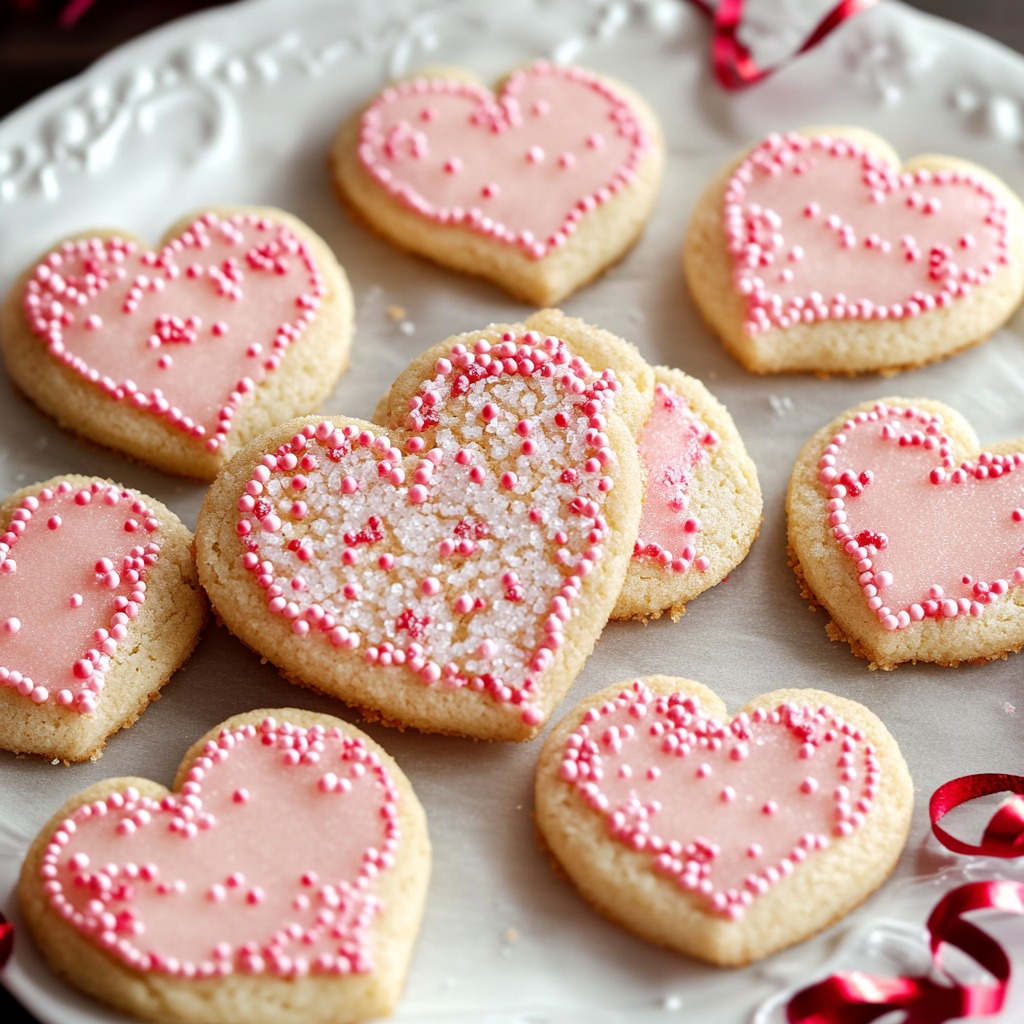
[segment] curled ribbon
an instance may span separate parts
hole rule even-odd
[[[1024,777],[1002,774],[978,774],[952,780],[942,785],[933,793],[929,807],[933,832],[944,846],[957,853],[1005,858],[1024,856]],[[1014,794],[1001,805],[986,827],[980,845],[968,844],[958,839],[939,826],[938,822],[951,810],[973,799],[1004,792]]]
[[[712,59],[715,76],[725,88],[733,90],[752,85],[767,77],[786,63],[821,43],[835,28],[854,15],[875,6],[878,0],[841,0],[826,15],[791,57],[772,67],[761,67],[753,57],[749,49],[739,38],[746,0],[718,0],[716,5],[709,0],[689,0],[713,21]]]
[[[14,926],[8,922],[1,912],[0,914],[0,970],[4,967],[13,952],[14,938]]]
[[[1011,976],[1011,963],[1001,944],[964,917],[974,911],[992,909],[1024,917],[1024,884],[1006,881],[972,882],[951,890],[933,908],[926,925],[934,970],[933,976],[886,978],[859,972],[841,972],[798,992],[787,1005],[788,1024],[866,1024],[899,1009],[905,1011],[905,1024],[936,1024],[962,1017],[988,1017],[1002,1011]],[[1024,777],[999,774],[979,774],[951,780],[935,790],[929,806],[932,829],[937,839],[953,852],[1005,858],[1024,856]],[[980,797],[1004,792],[1011,793],[987,824],[979,844],[960,841],[938,824],[951,809]],[[971,958],[991,976],[989,983],[959,984],[943,967],[943,953],[952,947]]]

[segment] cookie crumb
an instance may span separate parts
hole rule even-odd
[[[1005,702],[1003,706],[1004,713],[1011,714],[1015,712],[1015,706],[1009,702]]]
[[[511,926],[505,929],[504,938],[507,943],[514,943],[518,941],[521,935],[515,927]]]
[[[388,307],[386,311],[389,318],[397,322],[405,319],[406,311],[404,307],[392,304]]]

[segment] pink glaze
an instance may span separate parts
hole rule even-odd
[[[748,156],[729,181],[724,202],[724,219],[736,290],[747,299],[746,328],[750,334],[829,319],[900,319],[945,306],[987,282],[1008,261],[1006,205],[989,184],[969,172],[945,170],[901,172],[852,142],[826,136],[772,135]]]
[[[284,354],[314,320],[326,290],[309,247],[283,225],[263,216],[244,215],[222,218],[208,212],[157,252],[140,251],[132,241],[93,238],[67,242],[37,265],[25,289],[24,309],[30,325],[52,356],[117,401],[154,414],[211,451],[222,445],[236,411],[265,376],[277,369]]]
[[[191,978],[220,977],[236,973],[298,978],[310,974],[367,973],[373,969],[371,925],[382,904],[374,894],[375,878],[392,867],[399,849],[398,790],[378,757],[359,740],[319,726],[306,729],[266,718],[257,728],[249,725],[223,731],[193,762],[181,791],[156,801],[131,788],[79,808],[54,830],[40,868],[45,893],[55,911],[83,934],[136,970]]]
[[[754,901],[815,853],[860,828],[871,811],[881,781],[881,763],[860,729],[847,723],[827,707],[816,708],[786,703],[773,710],[760,709],[723,724],[703,711],[697,698],[681,694],[657,696],[638,680],[612,700],[587,713],[565,744],[560,777],[579,790],[587,804],[606,819],[610,836],[619,842],[648,854],[652,871],[675,878],[681,888],[694,893],[710,912],[732,919],[741,918]]]
[[[131,624],[145,600],[147,570],[159,557],[159,521],[138,495],[98,480],[86,486],[65,482],[22,499],[0,539],[0,682],[35,703],[55,703],[81,713],[93,713],[103,689],[105,675],[121,641],[132,634]]]
[[[996,455],[987,452],[957,465],[953,459],[950,439],[943,431],[941,417],[912,408],[893,408],[879,402],[871,411],[858,413],[825,448],[818,463],[819,481],[828,499],[825,512],[831,534],[854,563],[865,600],[885,629],[901,629],[924,619],[979,615],[1013,587],[1024,583],[1024,454]]]
[[[417,78],[386,89],[365,111],[360,126],[359,158],[373,177],[410,209],[439,224],[463,225],[539,259],[565,243],[585,216],[628,186],[651,144],[638,115],[623,96],[596,77],[580,69],[541,62],[512,74],[499,94],[456,80]]]
[[[657,384],[655,391],[655,403],[640,438],[639,449],[646,473],[646,485],[638,539],[634,546],[634,558],[651,561],[674,573],[686,572],[698,558],[698,544],[702,527],[699,519],[690,512],[695,471],[708,460],[708,453],[719,440],[690,409],[685,399],[663,384]],[[705,572],[711,565],[706,557],[699,564]]]
[[[238,502],[243,565],[265,592],[268,611],[285,619],[296,636],[351,651],[380,668],[411,672],[421,683],[481,691],[536,724],[538,683],[565,642],[565,626],[575,618],[586,578],[604,558],[608,526],[602,512],[616,458],[604,433],[605,414],[619,387],[610,370],[596,375],[558,339],[529,332],[493,344],[479,340],[471,351],[458,344],[410,402],[409,435],[399,439],[326,423],[308,427],[276,451],[262,456]],[[533,454],[522,453],[516,427],[529,409]],[[296,466],[303,472],[304,515],[297,517],[292,506]]]

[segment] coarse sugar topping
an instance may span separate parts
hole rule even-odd
[[[619,385],[611,371],[595,372],[559,339],[529,331],[454,347],[411,400],[406,425],[392,437],[358,424],[326,421],[308,426],[257,464],[238,502],[242,563],[265,593],[268,611],[288,621],[295,636],[332,645],[381,668],[409,672],[422,683],[480,691],[519,711],[528,723],[541,719],[536,703],[540,679],[556,659],[591,577],[604,558],[610,530],[603,511],[619,465],[606,433],[606,417]]]

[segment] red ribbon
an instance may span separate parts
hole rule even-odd
[[[96,0],[70,0],[62,8],[57,19],[57,23],[61,29],[68,29],[74,26],[87,12],[94,4]],[[14,5],[20,11],[31,14],[36,12],[38,5],[37,0],[15,0]]]
[[[932,796],[929,807],[933,832],[942,844],[953,852],[969,855],[979,855],[1006,858],[1024,856],[1024,778],[1006,774],[979,774],[955,779],[940,786]],[[950,810],[973,799],[1004,792],[1015,794],[1000,806],[986,827],[979,845],[964,843],[940,827],[938,823]]]
[[[13,952],[14,938],[14,926],[8,922],[1,912],[0,914],[0,970],[4,967]]]
[[[739,38],[746,0],[720,0],[714,5],[708,0],[689,0],[713,21],[712,59],[715,76],[725,88],[733,90],[750,86],[764,79],[788,62],[819,44],[837,27],[851,17],[874,6],[879,0],[841,0],[825,16],[795,53],[785,60],[771,67],[761,67],[753,57],[749,49]]]
[[[841,972],[798,992],[787,1005],[788,1024],[866,1024],[899,1009],[905,1012],[904,1024],[936,1024],[962,1017],[987,1017],[1001,1012],[1011,976],[1011,963],[1001,944],[964,917],[972,912],[989,908],[1024,917],[1024,884],[1005,881],[967,883],[947,893],[933,909],[926,923],[935,976],[884,978],[860,972]],[[938,788],[932,796],[929,809],[933,832],[940,842],[953,852],[1005,858],[1024,856],[1024,777],[998,774],[980,774],[951,780]],[[950,810],[975,798],[1003,792],[1014,794],[991,817],[978,844],[966,843],[946,831],[938,823]],[[970,957],[991,976],[991,983],[961,984],[944,970],[943,953],[951,947]]]

